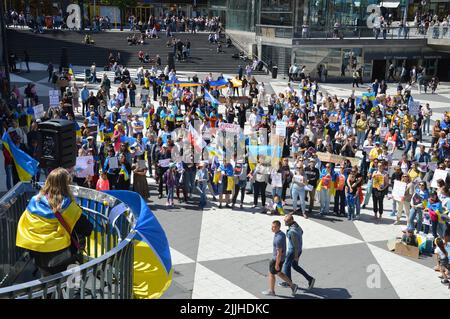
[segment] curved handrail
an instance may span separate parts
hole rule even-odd
[[[126,248],[132,241],[136,235],[136,231],[132,231],[130,234],[115,247],[111,250],[99,257],[91,260],[83,264],[78,267],[69,269],[65,271],[49,276],[24,283],[14,285],[3,288],[0,288],[0,299],[2,295],[9,294],[19,291],[24,291],[50,283],[56,282],[58,280],[66,278],[72,275],[77,272],[82,272],[82,271],[91,269],[94,266],[108,260],[119,252]]]
[[[76,186],[71,186],[74,196],[85,214],[89,217],[95,216],[94,221],[94,228],[100,225],[100,231],[96,230],[93,234],[95,239],[94,244],[95,253],[94,257],[81,265],[53,275],[23,283],[16,284],[0,288],[0,298],[28,299],[41,297],[46,298],[51,294],[63,299],[63,290],[68,288],[66,281],[76,272],[80,273],[82,278],[82,298],[86,291],[90,291],[93,298],[100,293],[103,298],[106,293],[109,297],[124,298],[132,298],[132,283],[133,247],[131,243],[136,235],[134,228],[136,221],[133,214],[123,215],[120,226],[109,219],[112,208],[124,203],[112,195]],[[38,191],[34,184],[26,183],[19,183],[0,200],[0,217],[16,225],[28,199]],[[12,263],[17,261],[17,249],[13,249],[13,256],[5,258]],[[93,274],[92,286],[90,290],[85,285]],[[97,292],[96,285],[97,279],[101,280],[101,291]],[[101,245],[99,257],[97,246],[99,242]],[[109,230],[108,225],[114,229],[114,233]],[[129,207],[125,204],[124,209],[130,211]],[[101,241],[97,241],[97,237],[100,233]],[[92,244],[88,246],[88,258],[89,256],[89,249]],[[97,278],[99,272],[102,278]],[[111,241],[110,236],[116,237]]]

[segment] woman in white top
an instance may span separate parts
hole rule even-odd
[[[254,203],[253,208],[257,208],[258,200],[259,195],[261,195],[262,207],[265,207],[266,201],[266,191],[267,183],[268,179],[267,168],[263,163],[263,159],[258,156],[258,163],[255,168],[251,173],[251,180],[254,184]]]
[[[308,218],[306,214],[305,190],[305,186],[307,183],[306,174],[305,176],[303,164],[297,163],[292,181],[291,189],[291,193],[293,204],[293,212],[294,214],[298,212],[297,205],[297,200],[300,200],[300,207],[304,217]]]

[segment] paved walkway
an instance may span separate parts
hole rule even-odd
[[[253,195],[245,195],[244,209],[217,209],[217,202],[210,202],[204,210],[198,209],[196,195],[193,203],[179,205],[170,209],[166,207],[164,199],[158,200],[155,181],[149,177],[152,200],[149,204],[165,230],[171,247],[174,270],[173,283],[163,298],[265,298],[260,291],[267,289],[267,271],[272,248],[271,222],[275,219],[282,221],[282,217],[262,214],[251,209]],[[433,257],[422,257],[417,260],[399,256],[389,251],[386,244],[388,240],[400,235],[406,224],[404,217],[401,225],[393,225],[394,219],[389,216],[392,202],[386,199],[384,219],[376,222],[372,217],[371,202],[357,221],[351,222],[342,217],[328,216],[322,218],[316,215],[307,220],[299,216],[295,217],[304,231],[303,253],[299,262],[317,281],[314,289],[310,291],[300,290],[295,298],[304,299],[340,298],[443,298],[450,295],[450,290],[441,284],[437,272],[433,271],[434,261]],[[422,95],[416,98],[423,102],[429,101],[432,108],[436,109],[435,116],[440,116],[450,103],[450,85],[445,84],[440,87],[443,93],[436,95]],[[29,80],[38,82],[38,93],[41,97],[52,86],[46,83],[45,73],[40,70],[18,77],[13,75],[12,82],[18,83],[21,90]],[[330,93],[345,97],[351,92],[350,86],[343,84],[325,84],[320,86]],[[275,92],[283,91],[287,83],[280,80],[270,80],[266,76],[263,80],[270,84]],[[0,191],[5,190],[3,158],[0,154]],[[277,287],[277,298],[292,298],[289,289]],[[307,286],[306,280],[293,271],[293,279],[302,289]],[[292,208],[288,198],[287,211]]]

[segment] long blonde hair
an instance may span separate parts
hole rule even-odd
[[[69,173],[66,169],[62,168],[57,168],[52,171],[48,176],[45,183],[44,187],[40,191],[38,198],[39,200],[42,196],[46,196],[48,200],[50,206],[54,212],[61,210],[63,201],[66,196],[71,200],[74,201],[73,195],[69,186],[71,178]]]

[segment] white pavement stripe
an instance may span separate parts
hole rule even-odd
[[[353,222],[359,232],[364,240],[364,241],[369,242],[388,240],[395,238],[397,235],[402,233],[402,225],[385,224],[375,223],[375,219],[372,221],[368,222],[360,220],[356,220]],[[385,209],[385,213],[391,212],[391,209]],[[394,219],[392,218],[384,217],[384,219]],[[374,215],[366,214],[369,215],[371,219]]]
[[[171,247],[170,248],[171,257],[172,261],[172,265],[177,265],[190,263],[194,263],[196,262],[178,251]]]
[[[273,239],[273,234],[270,229],[272,220],[278,220],[284,224],[283,220],[283,216],[271,216],[263,214],[254,214],[246,212],[234,211],[227,209],[211,211],[203,212],[202,226],[200,237],[197,261],[203,261],[250,256],[254,255],[269,254],[272,252]],[[305,249],[337,246],[361,243],[361,241],[357,239],[308,219],[295,218],[304,230],[303,243]]]
[[[393,252],[387,251],[372,245],[368,244],[370,250],[376,259],[379,265],[390,281],[398,296],[402,299],[408,299],[412,298],[423,299],[437,299],[450,294],[449,289],[441,283],[438,277],[439,273],[430,268],[413,261],[408,258],[397,255]]]
[[[192,297],[192,299],[256,299],[256,297],[243,289],[217,274],[198,263],[197,262],[196,267]]]

